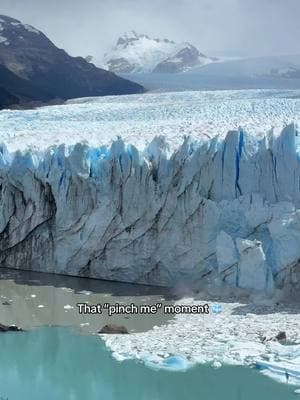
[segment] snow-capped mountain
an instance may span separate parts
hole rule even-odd
[[[40,31],[31,26],[9,17],[0,15],[0,93],[0,107],[27,101],[48,101],[52,99],[66,99],[76,97],[92,96],[112,94],[137,93],[144,91],[141,86],[118,77],[111,73],[97,67],[80,57],[71,57],[63,50],[58,48]]]
[[[130,31],[119,38],[112,50],[104,55],[104,67],[110,71],[118,73],[149,72],[158,72],[167,73],[184,72],[196,67],[204,65],[216,60],[199,52],[199,50],[188,42],[176,43],[167,39],[162,39],[152,38],[144,34],[139,34],[134,31]]]

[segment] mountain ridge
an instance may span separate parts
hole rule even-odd
[[[111,95],[139,93],[144,91],[142,86],[119,77],[111,72],[98,68],[81,57],[72,57],[65,51],[56,47],[41,31],[16,19],[2,15],[0,15],[0,65],[5,75],[9,77],[9,83],[0,78],[0,87],[8,92],[21,103],[35,101],[47,102],[56,99],[64,100],[76,97]]]

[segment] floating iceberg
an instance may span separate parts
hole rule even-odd
[[[300,358],[297,363],[285,362],[274,362],[272,363],[264,361],[256,361],[256,367],[264,374],[283,383],[287,383],[296,385],[300,385]]]
[[[150,368],[155,369],[163,369],[172,371],[183,372],[190,368],[193,364],[189,362],[186,358],[179,356],[169,356],[164,359],[153,361],[148,361],[150,360],[145,361],[145,365]]]

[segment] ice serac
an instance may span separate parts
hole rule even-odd
[[[39,153],[9,153],[3,144],[0,150],[0,261],[2,267],[16,268],[122,281],[162,285],[172,285],[180,281],[191,281],[195,284],[227,285],[249,289],[268,290],[281,286],[298,291],[300,284],[300,175],[299,140],[297,127],[289,124],[278,137],[271,132],[261,140],[249,135],[242,130],[229,132],[224,140],[213,139],[202,143],[186,138],[180,147],[170,156],[167,142],[164,137],[157,137],[142,152],[118,139],[112,145],[93,148],[83,144],[55,147]]]

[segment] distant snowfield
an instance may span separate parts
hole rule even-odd
[[[202,91],[163,93],[150,93],[142,95],[117,96],[77,99],[69,101],[64,105],[44,107],[32,110],[5,110],[0,112],[0,142],[4,142],[10,151],[21,150],[44,150],[50,146],[62,144],[73,145],[78,142],[86,143],[92,146],[109,145],[120,135],[127,144],[134,144],[139,150],[143,150],[152,140],[156,135],[165,135],[170,147],[170,152],[182,144],[184,136],[190,136],[197,140],[203,140],[218,135],[223,138],[229,130],[242,127],[251,134],[262,136],[273,127],[279,131],[288,123],[300,121],[300,91],[258,90],[240,90],[238,91]]]
[[[207,363],[216,369],[225,364],[236,365],[255,366],[265,374],[283,383],[287,383],[287,373],[289,384],[300,385],[300,315],[297,308],[286,308],[268,305],[250,305],[239,303],[218,303],[221,307],[221,312],[216,314],[212,313],[208,315],[192,315],[184,314],[178,315],[167,325],[156,327],[145,333],[136,333],[128,335],[101,335],[107,346],[113,353],[114,357],[121,361],[127,359],[137,359],[154,368],[169,368],[168,357],[178,357],[178,369],[185,369],[198,363],[202,364]],[[286,332],[289,345],[284,345],[272,340],[263,340],[264,337],[268,339],[275,337],[281,331]],[[181,304],[203,304],[207,303],[211,306],[215,303],[187,298],[176,303]],[[176,367],[173,361],[172,370]]]

